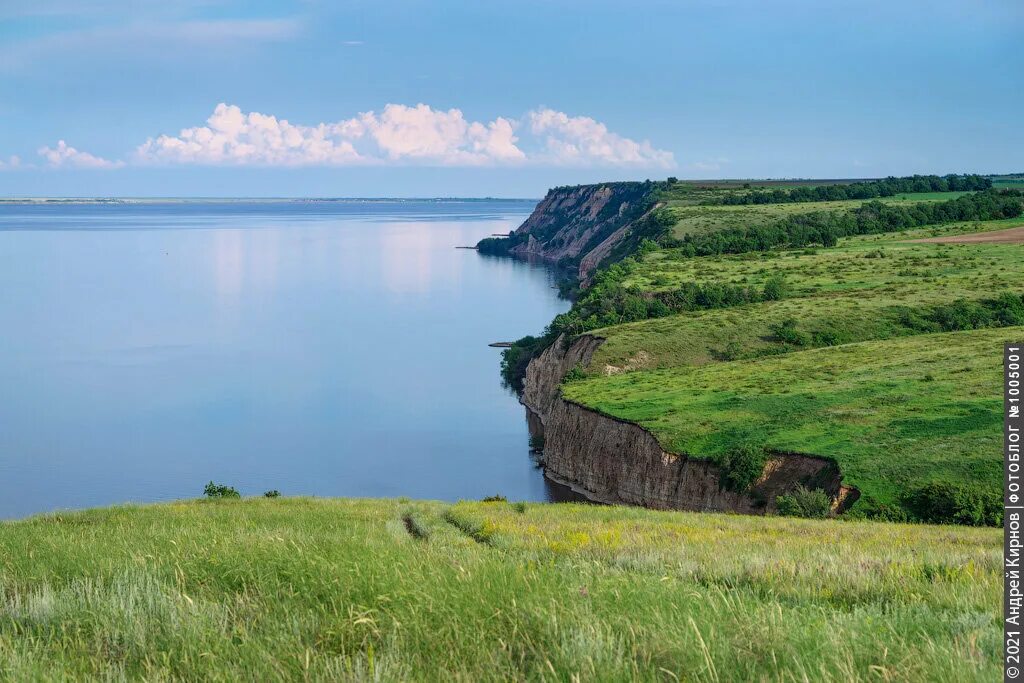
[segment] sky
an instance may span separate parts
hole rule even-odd
[[[1024,171],[1024,52],[1020,48],[1024,3],[1019,0],[630,0],[519,0],[515,2],[387,0],[1,0],[0,5],[0,196],[65,196],[538,197],[554,185],[647,178],[855,178],[926,173]]]

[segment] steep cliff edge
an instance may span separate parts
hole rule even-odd
[[[761,476],[750,489],[739,493],[722,488],[720,470],[711,462],[664,451],[654,436],[638,425],[608,416],[562,398],[559,389],[562,377],[576,365],[586,366],[603,339],[584,334],[570,344],[562,337],[531,361],[528,367],[521,401],[529,411],[531,432],[544,436],[544,460],[547,473],[553,479],[570,485],[601,502],[634,504],[652,508],[709,511],[731,511],[758,514],[774,511],[776,496],[789,492],[799,484],[824,490],[832,497],[834,509],[839,512],[850,506],[859,495],[856,490],[842,485],[838,467],[832,461],[795,454],[773,454],[768,460]]]
[[[574,268],[580,280],[586,280],[599,265],[629,251],[631,245],[658,228],[648,220],[657,203],[653,194],[663,184],[648,181],[609,183],[555,188],[549,191],[527,220],[507,238],[483,239],[478,246],[482,253],[516,256],[522,258],[536,258]]]

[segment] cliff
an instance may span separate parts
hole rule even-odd
[[[562,398],[558,387],[566,372],[577,364],[586,365],[603,340],[585,334],[569,345],[562,337],[529,363],[521,402],[528,408],[531,433],[543,435],[545,471],[552,479],[572,486],[597,501],[639,505],[652,508],[709,511],[730,511],[758,514],[774,511],[776,497],[790,491],[799,484],[824,490],[832,497],[834,510],[840,512],[853,503],[860,493],[842,485],[838,467],[829,460],[802,455],[777,453],[770,456],[760,477],[750,489],[739,493],[720,487],[720,472],[713,462],[665,451],[651,433],[638,425],[608,416]]]
[[[646,220],[656,204],[652,194],[661,184],[650,182],[620,182],[555,188],[549,191],[527,220],[507,238],[482,240],[478,246],[482,253],[508,255],[524,258],[536,258],[574,268],[580,280],[585,281],[600,264],[628,251],[631,244],[637,242],[657,227]]]

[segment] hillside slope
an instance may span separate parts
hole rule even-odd
[[[1001,535],[996,530],[659,512],[602,506],[487,503],[441,503],[329,499],[259,499],[111,508],[0,523],[0,680],[240,680],[479,681],[516,680],[857,681],[989,681],[1000,673]]]

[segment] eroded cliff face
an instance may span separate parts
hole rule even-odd
[[[603,340],[585,334],[569,345],[562,337],[529,364],[521,401],[532,414],[529,421],[531,433],[543,433],[545,471],[552,479],[572,486],[597,501],[639,505],[652,508],[709,511],[731,511],[758,514],[774,511],[776,497],[790,491],[799,484],[824,490],[833,498],[835,511],[843,511],[860,495],[853,489],[843,486],[837,465],[827,460],[794,454],[776,454],[769,458],[761,477],[749,490],[739,493],[720,488],[720,472],[714,463],[664,451],[654,436],[638,425],[608,416],[562,398],[559,391],[560,379],[576,364],[586,365]]]
[[[652,206],[651,197],[652,183],[624,182],[557,188],[549,191],[530,216],[512,235],[513,245],[507,253],[524,258],[538,258],[552,262],[572,263],[576,266],[580,280],[586,280],[602,261],[612,254],[614,248],[626,239],[634,222],[645,216]]]

